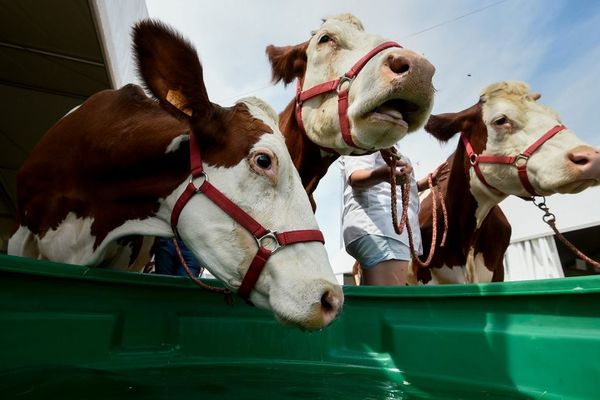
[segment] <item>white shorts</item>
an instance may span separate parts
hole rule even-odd
[[[393,260],[409,261],[411,258],[410,247],[395,239],[383,236],[367,234],[353,241],[346,246],[346,251],[357,260],[358,260],[363,268],[368,269],[384,261]]]

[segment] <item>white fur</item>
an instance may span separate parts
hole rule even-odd
[[[173,138],[173,139],[169,144],[166,149],[165,153],[167,153],[174,152],[178,150],[182,143],[189,141],[189,135],[187,134],[183,134]]]
[[[474,250],[470,249],[465,266],[456,265],[452,266],[445,265],[439,268],[430,268],[431,280],[425,284],[428,285],[455,284],[474,283],[491,282],[493,274],[493,272],[486,267],[483,257],[481,253],[474,254]],[[414,285],[419,284],[411,273],[409,284]]]
[[[484,155],[498,155],[515,156],[526,149],[555,125],[561,124],[558,114],[553,110],[534,101],[528,94],[529,87],[521,82],[502,82],[488,86],[481,95],[485,101],[482,110],[482,116],[487,128],[488,136]],[[568,159],[567,154],[576,147],[586,145],[570,129],[566,129],[545,142],[531,157],[527,165],[528,178],[537,193],[544,195],[550,195],[554,193],[576,193],[599,182],[582,178],[581,174]],[[505,193],[520,196],[530,196],[519,179],[517,169],[513,166],[497,164],[480,164],[481,171],[490,184]],[[504,197],[491,190],[480,181],[472,168],[470,174],[471,191],[478,203],[477,216],[477,227],[479,227],[493,206],[499,203]],[[493,121],[500,115],[505,115],[512,123],[513,127],[509,132],[494,125]]]
[[[254,117],[264,120],[275,133],[263,135],[254,148],[268,148],[277,156],[279,168],[277,185],[252,170],[246,159],[233,168],[206,167],[206,172],[210,180],[215,186],[265,227],[273,231],[284,231],[302,229],[319,229],[297,172],[293,165],[283,138],[269,112],[265,112],[264,104],[255,99],[244,99]],[[256,304],[274,310],[283,320],[293,320],[311,313],[311,308],[320,298],[319,293],[336,282],[323,245],[317,242],[293,244],[276,252],[267,263],[251,296],[251,300]],[[178,230],[185,241],[194,245],[191,249],[199,260],[216,276],[233,287],[238,287],[245,272],[258,248],[252,236],[203,195],[193,197],[181,213]],[[176,196],[165,199],[166,204],[172,203]]]
[[[379,53],[368,62],[355,79],[350,88],[348,114],[352,129],[353,141],[362,148],[378,149],[390,147],[409,132],[417,129],[425,120],[429,114],[433,98],[433,87],[431,83],[434,68],[425,58],[407,49],[401,48],[389,48]],[[341,77],[361,58],[374,48],[387,40],[377,35],[364,32],[361,22],[349,14],[343,14],[326,20],[310,41],[307,51],[308,61],[303,90],[306,90],[315,85]],[[341,154],[347,154],[358,151],[347,145],[343,140],[340,134],[337,99],[335,93],[312,98],[304,103],[302,116],[304,125],[311,140],[323,146],[334,149]],[[387,100],[398,97],[407,98],[423,105],[421,112],[423,120],[409,128],[405,125],[374,119],[373,114],[367,114]],[[413,66],[410,73],[399,75],[386,68],[387,58],[393,54],[410,58]],[[318,44],[319,39],[325,34],[329,35],[334,42],[323,44]]]
[[[131,235],[168,236],[172,235],[169,225],[155,218],[151,218],[144,220],[131,220],[111,231],[98,247],[94,249],[95,237],[91,233],[91,227],[93,223],[93,218],[80,218],[70,211],[60,224],[54,229],[49,230],[42,238],[34,234],[22,225],[9,241],[8,254],[74,264],[87,265],[97,265],[103,263],[105,267],[116,268],[126,268],[129,261],[129,252],[128,248],[116,245],[115,240],[121,237]],[[121,250],[126,250],[125,254],[121,254]]]
[[[65,114],[61,119],[72,113],[78,109],[82,105],[78,105],[74,107]]]
[[[265,227],[273,231],[285,231],[303,229],[319,229],[309,201],[277,125],[277,115],[267,104],[255,98],[243,99],[254,117],[261,120],[273,130],[273,134],[264,134],[254,146],[254,150],[266,149],[277,158],[277,179],[273,180],[254,171],[248,159],[244,159],[236,166],[228,168],[205,165],[205,171],[212,184]],[[269,259],[250,297],[257,306],[273,310],[278,319],[308,328],[319,328],[330,321],[321,314],[321,298],[326,292],[335,293],[341,307],[343,295],[334,275],[323,245],[317,241],[290,245],[279,250]],[[168,237],[173,235],[170,225],[170,217],[174,204],[189,182],[186,178],[175,191],[160,201],[160,206],[156,215],[143,220],[129,220],[109,233],[99,246],[94,249],[95,237],[91,234],[92,218],[79,218],[73,213],[69,213],[56,229],[50,230],[41,238],[32,234],[26,227],[21,227],[9,242],[9,253],[77,264],[114,266],[125,261],[130,253],[128,247],[116,246],[115,241],[120,237],[134,235]],[[182,238],[199,261],[213,274],[234,289],[238,288],[247,269],[258,248],[254,239],[248,232],[202,194],[196,194],[184,208],[179,219],[178,230]],[[181,136],[169,144],[168,151],[183,142]],[[196,184],[201,184],[203,177]]]
[[[433,285],[455,283],[466,283],[468,282],[465,268],[462,266],[449,266],[445,265],[440,268],[432,268],[431,273],[432,279],[426,285]]]
[[[474,283],[491,282],[493,275],[493,271],[487,268],[484,261],[483,254],[481,253],[474,254],[474,250],[475,249],[471,248],[468,255],[467,259],[467,263],[465,267],[466,275],[466,281],[469,283]]]

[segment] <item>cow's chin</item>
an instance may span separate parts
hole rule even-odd
[[[320,310],[320,304],[315,304],[310,307],[310,311],[304,318],[300,318],[292,317],[280,314],[274,311],[274,316],[279,323],[285,326],[293,327],[298,328],[302,330],[309,331],[314,331],[322,329],[326,327],[329,322],[325,321]]]
[[[282,325],[301,329],[307,331],[313,331],[322,329],[332,321],[327,321],[322,312],[320,303],[316,302],[309,306],[307,310],[301,312],[297,307],[288,308],[276,302],[272,305],[270,298],[258,290],[254,289],[251,293],[250,300],[255,307],[272,312],[276,320]]]
[[[575,194],[581,192],[590,187],[599,185],[600,181],[593,179],[583,179],[563,184],[549,188],[540,188],[539,192],[542,194],[549,195],[554,193],[569,194]]]
[[[317,279],[302,285],[302,284],[291,287],[271,287],[269,299],[270,307],[277,321],[284,325],[296,327],[303,330],[310,331],[323,329],[336,319],[341,309],[343,302],[343,293],[340,286],[323,279]],[[335,306],[330,305],[334,302]],[[327,294],[327,300],[324,300]]]
[[[357,146],[364,149],[373,150],[388,148],[394,145],[400,140],[406,136],[408,132],[408,124],[403,120],[394,120],[385,115],[372,113],[363,118],[360,118],[353,124],[352,137]]]

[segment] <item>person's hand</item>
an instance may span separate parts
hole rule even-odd
[[[411,166],[407,161],[401,159],[397,160],[395,169],[394,174],[396,178],[396,184],[402,184],[407,181],[408,178],[409,180],[413,170],[412,164]]]
[[[438,184],[437,183],[447,179],[449,173],[448,162],[446,161],[443,163],[434,170],[431,174],[432,178],[432,182],[434,186]]]

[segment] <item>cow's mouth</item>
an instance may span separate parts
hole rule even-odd
[[[420,118],[422,108],[418,104],[408,100],[396,98],[388,100],[374,108],[374,109],[366,114],[368,117],[377,121],[381,121],[397,125],[403,126],[407,128],[415,124]]]

